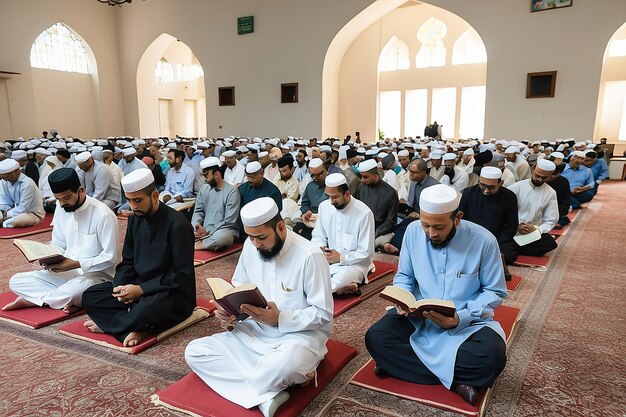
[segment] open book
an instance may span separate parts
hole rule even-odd
[[[33,262],[38,260],[41,265],[51,265],[59,263],[66,259],[60,249],[52,245],[24,239],[14,239],[13,243],[23,254],[28,261],[29,262]]]
[[[209,285],[213,293],[216,302],[229,314],[237,317],[237,320],[245,320],[249,316],[245,313],[241,313],[240,308],[241,304],[248,304],[262,308],[266,308],[268,303],[255,284],[249,283],[234,287],[228,282],[220,278],[206,278],[206,281]]]
[[[412,317],[419,319],[424,319],[423,314],[424,311],[435,311],[448,317],[453,317],[456,312],[455,306],[453,302],[448,300],[432,299],[424,299],[417,301],[411,292],[407,291],[406,289],[394,286],[388,286],[378,295],[384,299],[390,301],[397,305],[398,305]]]
[[[520,246],[524,246],[530,243],[537,241],[541,239],[542,235],[538,227],[533,232],[526,234],[521,234],[518,232],[514,237],[515,242]]]

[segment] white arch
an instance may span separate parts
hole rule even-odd
[[[452,65],[456,65],[480,63],[487,62],[487,56],[484,44],[478,32],[472,27],[470,27],[456,40],[453,47],[452,60]]]
[[[396,36],[392,36],[380,53],[378,65],[378,71],[388,71],[405,70],[410,68],[410,64],[409,49],[406,43],[400,40]]]

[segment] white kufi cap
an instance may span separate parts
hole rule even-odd
[[[557,151],[550,153],[550,156],[556,159],[564,159],[565,157],[563,153]]]
[[[85,151],[86,152],[82,152],[76,155],[75,159],[77,163],[83,163],[87,161],[92,155],[89,152]]]
[[[369,160],[365,160],[358,164],[358,170],[360,173],[367,172],[373,170],[377,168],[377,162],[373,159],[367,159]]]
[[[572,152],[572,156],[580,157],[584,158],[585,156],[584,152],[579,150],[577,151]]]
[[[458,208],[461,196],[459,193],[450,186],[442,184],[438,184],[426,188],[421,192],[419,204],[420,210],[432,214],[443,214],[452,212]]]
[[[505,149],[505,154],[512,154],[514,153],[519,154],[520,152],[520,148],[517,146],[510,146]]]
[[[537,160],[537,167],[545,171],[546,171],[550,172],[555,170],[556,166],[553,162],[543,158]]]
[[[409,151],[404,149],[398,152],[398,156],[401,156],[406,157],[410,156]]]
[[[329,175],[328,175],[325,180],[325,185],[328,187],[337,187],[343,184],[348,184],[344,175],[340,173],[334,173]]]
[[[499,168],[490,166],[486,166],[481,169],[480,173],[480,177],[482,177],[488,179],[499,179],[501,178],[503,173],[502,172]]]
[[[309,163],[309,168],[317,168],[323,166],[323,161],[319,158],[313,158]]]
[[[253,161],[251,162],[250,162],[246,165],[245,170],[247,174],[252,174],[257,172],[262,169],[262,168],[261,164],[257,161]]]
[[[464,156],[470,156],[475,154],[474,150],[470,148],[468,149],[466,149],[463,153]]]
[[[202,170],[215,166],[221,166],[221,162],[219,158],[215,157],[208,157],[201,160],[199,165],[201,170]]]
[[[122,152],[124,156],[128,156],[136,154],[136,149],[132,147],[127,147],[122,150]]]
[[[265,224],[275,217],[279,212],[278,208],[274,200],[269,197],[261,197],[250,202],[241,209],[240,214],[243,225],[247,227],[257,227]]]
[[[229,150],[224,152],[221,154],[225,157],[231,157],[236,156],[236,151],[233,150]]]
[[[19,164],[16,160],[12,159],[6,159],[1,161],[0,162],[0,174],[6,174],[14,171],[20,168]]]
[[[136,192],[142,190],[154,182],[154,177],[150,169],[146,168],[140,168],[135,170],[124,176],[121,180],[121,184],[125,192],[130,192],[128,193]]]
[[[447,153],[443,156],[443,160],[445,161],[456,160],[457,155],[454,153]]]

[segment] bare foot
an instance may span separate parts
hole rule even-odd
[[[389,243],[385,243],[383,246],[383,251],[386,253],[393,255],[398,255],[400,251],[400,250],[393,245]]]
[[[65,307],[64,305],[63,311],[67,314],[72,314],[80,310],[81,309],[80,307],[68,304]]]
[[[95,333],[104,333],[92,320],[88,320],[84,322],[84,326],[87,327],[90,332]]]
[[[359,291],[358,288],[358,284],[353,282],[344,287],[338,289],[336,292],[337,295],[342,295],[356,293]]]
[[[19,297],[17,299],[12,302],[7,304],[3,307],[2,308],[3,311],[7,311],[20,309],[33,307],[37,307],[37,305],[23,298]]]
[[[315,371],[311,371],[307,373],[306,372],[305,376],[307,379],[308,380],[301,384],[302,387],[304,387],[308,386],[315,376]]]
[[[146,336],[148,334],[141,332],[131,332],[125,339],[123,343],[124,348],[125,347],[130,347],[138,345]]]

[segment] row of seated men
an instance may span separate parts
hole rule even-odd
[[[235,286],[253,282],[269,301],[267,309],[244,304],[239,308],[250,317],[239,322],[215,304],[217,317],[225,331],[190,342],[184,356],[191,369],[218,394],[246,408],[258,407],[265,417],[270,416],[290,397],[285,389],[295,384],[307,384],[315,379],[317,367],[324,357],[333,319],[332,275],[342,273],[353,276],[366,273],[373,254],[375,225],[372,211],[351,194],[345,174],[333,173],[323,179],[328,200],[321,202],[311,242],[287,227],[275,198],[261,196],[245,204],[238,213],[247,238],[231,281]],[[131,212],[121,253],[123,259],[117,264],[119,246],[117,218],[107,205],[87,194],[75,169],[61,168],[51,173],[47,180],[57,203],[53,222],[52,243],[64,251],[65,260],[35,272],[18,273],[10,279],[10,289],[19,296],[3,310],[47,306],[71,313],[82,306],[90,318],[84,323],[90,331],[111,334],[126,346],[135,346],[149,334],[159,333],[187,319],[195,305],[196,285],[193,261],[195,231],[184,215],[160,201],[152,171],[143,167],[123,176],[121,183]],[[422,321],[410,317],[397,305],[365,333],[366,347],[377,363],[376,372],[419,384],[442,384],[474,405],[481,389],[491,386],[506,364],[504,331],[491,317],[507,293],[498,242],[491,232],[479,225],[463,220],[459,207],[461,195],[449,185],[437,184],[420,192],[420,222],[407,226],[394,284],[413,293],[416,298],[441,298],[453,301],[457,311],[451,318],[430,310]],[[203,174],[209,183],[224,172],[216,157],[203,159]],[[3,178],[20,170],[11,159],[0,162]]]

